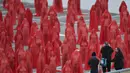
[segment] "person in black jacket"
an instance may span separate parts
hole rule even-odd
[[[114,66],[116,70],[118,70],[123,69],[124,65],[124,57],[120,49],[121,48],[116,48],[115,52],[116,50],[116,53],[114,59],[111,61],[114,62]]]
[[[91,68],[91,72],[89,73],[98,73],[98,67],[99,61],[96,56],[96,53],[94,52],[92,53],[92,57],[89,61],[88,64],[89,64]]]
[[[106,66],[102,66],[103,70],[103,73],[107,72],[106,71],[107,68],[108,72],[112,71],[111,70],[111,56],[113,52],[113,50],[106,41],[105,44],[101,49],[101,51],[102,59],[106,59]]]

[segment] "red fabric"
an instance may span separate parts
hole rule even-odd
[[[40,16],[41,12],[41,9],[42,5],[41,0],[34,0],[35,10],[37,16]]]
[[[0,22],[3,21],[2,11],[0,9]]]
[[[56,12],[63,12],[62,0],[54,0],[53,3],[54,9],[55,7]]]
[[[41,14],[41,18],[43,18],[47,15],[48,11],[48,4],[47,0],[41,0],[43,1],[42,4]]]
[[[21,26],[22,33],[23,37],[23,43],[24,45],[28,45],[28,42],[30,34],[30,28],[29,23],[26,18],[25,18],[22,23]]]
[[[75,50],[72,54],[71,58],[71,62],[72,68],[73,73],[83,73],[82,62],[80,52],[79,50]]]
[[[21,61],[19,65],[16,70],[16,73],[28,73],[26,62],[27,61]]]
[[[30,37],[34,36],[34,35],[38,29],[38,26],[36,22],[33,22],[30,30]]]
[[[116,39],[117,43],[116,42],[116,47],[119,47],[121,50],[123,54],[124,58],[124,68],[128,68],[127,64],[128,62],[127,58],[128,60],[127,49],[125,42],[122,40],[121,35],[118,35]]]
[[[100,0],[102,13],[104,13],[105,10],[108,10],[108,4],[109,0]]]
[[[27,19],[29,23],[29,27],[31,27],[32,23],[32,20],[33,16],[31,11],[30,8],[27,8],[26,11],[26,15],[25,16]]]
[[[9,65],[8,59],[7,58],[3,58],[0,63],[0,73],[13,73]]]
[[[98,19],[96,14],[95,5],[93,5],[90,11],[90,23],[89,30],[96,29],[94,30],[98,31]]]
[[[44,51],[43,53],[42,50],[41,50],[38,57],[37,64],[37,73],[42,73],[43,69],[44,70],[46,62]]]
[[[128,21],[128,30],[130,27],[130,16],[129,14]]]
[[[67,60],[69,60],[71,55],[69,53],[69,48],[70,50],[69,45],[67,42],[67,40],[64,40],[64,41],[61,47],[62,57],[62,68],[64,66]]]
[[[102,15],[101,4],[99,0],[96,0],[95,7],[95,9],[97,17],[97,24],[100,25],[100,20]]]
[[[32,73],[32,68],[33,70],[32,66],[33,62],[32,63],[33,58],[32,60],[32,55],[30,51],[31,50],[27,50],[26,52],[26,56],[27,68],[28,73]]]
[[[17,50],[19,48],[20,44],[23,44],[23,36],[21,31],[17,31],[15,37],[14,36],[15,44],[15,50]]]
[[[109,39],[108,37],[108,41],[110,41],[117,38],[115,37],[117,36],[119,32],[117,23],[114,19],[109,26],[109,30],[108,35]]]
[[[80,46],[80,51],[82,62],[83,63],[85,63],[86,55],[87,57],[88,44],[88,38],[87,40],[86,36],[82,36],[81,39],[80,44],[79,42]]]
[[[51,73],[50,70],[50,68],[47,64],[42,72],[43,73]]]
[[[102,44],[107,41],[108,41],[108,28],[110,24],[112,19],[110,13],[106,10],[102,16],[101,21],[101,25],[100,38],[100,43]]]
[[[129,13],[127,9],[127,6],[125,2],[126,1],[122,1],[122,2],[119,9],[120,15],[120,26],[119,26],[122,31],[125,32],[127,31],[128,25],[128,19]]]
[[[62,72],[63,73],[73,73],[71,66],[71,61],[67,61],[63,67]]]
[[[12,15],[11,17],[10,13],[7,13],[6,17],[4,19],[4,23],[6,27],[7,32],[7,36],[8,35],[10,39],[9,40],[11,43],[13,40],[13,28],[12,17],[11,19]]]

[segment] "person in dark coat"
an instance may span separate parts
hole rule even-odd
[[[91,69],[91,73],[98,73],[98,67],[99,61],[96,56],[96,53],[94,52],[93,51],[92,56],[88,63],[90,65]]]
[[[111,61],[114,62],[114,66],[116,70],[118,70],[123,69],[124,65],[124,57],[120,49],[121,48],[116,48],[115,52],[116,50],[116,53],[114,59]]]
[[[111,56],[113,52],[113,50],[106,41],[105,44],[101,49],[102,59],[106,59],[106,66],[102,66],[103,68],[103,73],[107,72],[106,71],[107,68],[108,72],[112,71],[111,70]]]

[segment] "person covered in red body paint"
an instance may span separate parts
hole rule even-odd
[[[71,62],[69,59],[65,64],[62,69],[62,73],[73,73],[72,69]]]
[[[71,61],[72,69],[73,73],[83,73],[82,62],[80,52],[77,48],[72,54],[71,57]]]
[[[127,5],[126,5],[125,1],[122,1],[122,2],[119,9],[120,15],[120,26],[119,26],[122,32],[126,32],[128,27],[128,19],[129,13],[127,9]]]
[[[102,44],[107,41],[108,41],[108,28],[112,20],[111,14],[106,10],[102,16],[101,21],[101,25],[100,38],[100,43]]]
[[[93,5],[90,11],[90,23],[89,30],[92,31],[90,30],[95,29],[97,32],[98,30],[98,20],[95,8],[96,8],[95,5]]]
[[[128,64],[127,66],[128,63],[127,57],[128,58],[127,52],[128,54],[127,49],[125,42],[122,40],[121,35],[118,35],[116,38],[116,47],[120,48],[123,54],[124,58],[124,64],[125,62],[124,67],[124,68],[128,68]]]
[[[98,37],[98,36],[95,30],[93,29],[91,33],[89,38],[89,42],[87,51],[87,55],[85,59],[86,59],[85,64],[85,69],[88,70],[90,69],[90,66],[88,65],[88,61],[91,57],[91,56],[94,51],[97,55],[98,56],[99,56],[100,48]]]
[[[63,12],[63,7],[62,0],[54,0],[53,3],[54,8],[56,11],[57,12]]]

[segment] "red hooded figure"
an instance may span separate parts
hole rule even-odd
[[[10,67],[8,60],[6,57],[3,57],[0,63],[0,73],[13,73],[11,68]]]
[[[51,50],[50,53],[50,61],[49,65],[50,71],[52,73],[56,73],[56,56],[53,50]]]
[[[72,69],[73,73],[83,73],[82,62],[80,54],[80,51],[78,49],[74,51],[71,56],[71,61]]]
[[[50,68],[47,64],[42,72],[43,73],[51,73]]]
[[[2,11],[0,9],[0,22],[3,21]]]
[[[12,19],[11,17],[13,17],[9,14],[11,13],[7,13],[6,17],[4,19],[5,27],[6,25],[7,35],[8,35],[10,39],[9,40],[11,43],[13,40],[13,24],[11,23]]]
[[[18,15],[18,24],[16,28],[18,30],[20,30],[21,26],[22,23],[25,17],[25,11],[24,4],[21,2],[19,6],[19,9],[17,13]]]
[[[37,73],[42,73],[43,69],[44,70],[46,62],[45,55],[45,53],[43,47],[41,45],[40,51],[37,62]]]
[[[21,30],[17,31],[15,37],[14,36],[15,44],[15,50],[17,50],[19,48],[20,44],[23,44],[23,36],[21,31],[19,31]]]
[[[23,62],[22,60],[16,70],[16,73],[28,73],[26,62],[26,61],[23,60]]]
[[[30,30],[30,37],[34,36],[34,35],[38,29],[38,26],[36,22],[33,22]]]
[[[36,68],[38,57],[40,49],[40,46],[44,44],[42,38],[42,33],[39,29],[32,38],[32,39],[29,44],[30,44],[30,49],[32,56],[33,61],[32,59],[33,62],[33,68]]]
[[[89,39],[89,43],[87,51],[87,55],[85,59],[86,59],[85,64],[85,69],[88,70],[90,69],[90,66],[88,65],[88,61],[91,57],[91,55],[94,51],[99,57],[100,50],[100,46],[98,38],[98,36],[95,30],[93,29],[90,35]]]
[[[109,32],[108,28],[111,22],[111,18],[112,20],[110,13],[106,10],[102,16],[101,21],[101,25],[100,38],[100,43],[102,44],[107,41],[108,41],[108,30]]]
[[[116,47],[120,48],[123,54],[124,58],[124,64],[125,62],[124,67],[124,68],[128,68],[128,64],[127,66],[128,61],[127,58],[128,60],[127,49],[125,42],[122,40],[121,35],[118,35],[116,39],[116,43],[117,41],[116,46]]]
[[[48,12],[48,4],[47,0],[41,0],[42,4],[41,13],[41,20],[43,17],[43,20],[45,16],[46,16]]]
[[[125,32],[124,40],[127,48],[127,54],[129,54],[130,56],[129,51],[130,53],[130,28],[126,31],[128,32]]]
[[[116,39],[116,37],[119,33],[119,31],[117,23],[114,19],[109,26],[109,30],[108,34],[109,36],[107,37],[109,37],[108,41],[110,41],[114,39]]]
[[[62,69],[62,73],[73,73],[72,69],[71,62],[69,59],[65,64]]]
[[[90,23],[89,30],[92,31],[90,30],[95,29],[97,32],[98,30],[98,20],[95,8],[96,8],[95,5],[93,5],[90,11]]]
[[[80,52],[82,60],[82,63],[85,63],[85,60],[88,53],[87,50],[88,52],[88,38],[87,40],[86,36],[82,36],[81,39],[80,44],[79,42],[80,46]]]
[[[101,4],[99,0],[96,0],[96,2],[94,6],[95,6],[95,8],[97,19],[97,24],[100,25],[100,19],[102,15]]]
[[[65,39],[61,47],[62,59],[62,67],[65,65],[66,61],[70,59],[69,57],[71,56],[69,53],[69,48],[70,50],[69,46],[69,42],[68,44],[66,39]]]
[[[23,38],[23,43],[24,45],[28,45],[28,42],[30,34],[30,27],[28,22],[26,18],[25,18],[22,23],[21,27]]]
[[[122,31],[125,32],[127,31],[128,25],[128,19],[129,13],[127,9],[127,6],[125,2],[126,1],[122,1],[122,2],[119,9],[120,15],[120,26],[119,26]]]
[[[41,12],[41,9],[42,5],[41,0],[34,0],[34,1],[35,8],[36,16],[40,16]],[[46,0],[44,0],[44,1],[45,1]]]
[[[29,23],[29,27],[31,27],[32,23],[32,20],[33,16],[31,11],[29,7],[28,9],[27,7],[25,17],[26,17]]]
[[[54,0],[53,3],[54,9],[55,7],[56,12],[63,12],[62,0]]]
[[[28,73],[32,73],[33,66],[32,68],[33,64],[32,59],[33,61],[32,56],[30,49],[29,48],[26,52],[26,56],[27,68]]]
[[[100,0],[102,13],[106,12],[104,11],[107,10],[108,10],[108,1],[110,0]]]

